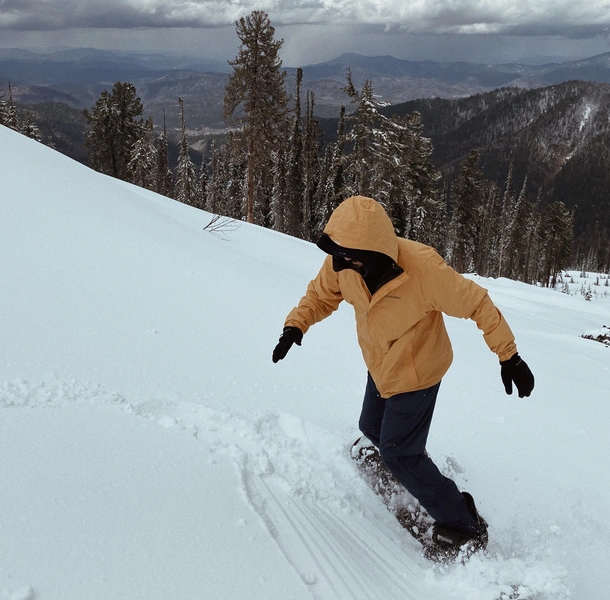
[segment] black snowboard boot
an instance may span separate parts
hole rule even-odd
[[[473,534],[466,533],[443,527],[434,523],[432,537],[434,544],[428,548],[426,554],[428,558],[441,562],[452,562],[458,559],[464,561],[471,557],[474,553],[485,550],[488,540],[487,523],[477,512],[475,503],[473,498],[468,492],[462,492],[470,513],[475,519],[477,526],[477,532]]]

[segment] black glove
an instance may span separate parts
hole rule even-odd
[[[283,329],[283,332],[279,339],[279,342],[273,352],[272,361],[276,363],[284,358],[294,343],[300,346],[302,341],[303,334],[301,330],[296,327],[288,326]]]
[[[508,360],[501,362],[501,377],[504,384],[506,393],[510,395],[513,390],[513,381],[517,388],[520,398],[529,397],[534,387],[534,376],[526,363],[520,358],[517,353]]]

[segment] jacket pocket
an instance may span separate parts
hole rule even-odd
[[[416,389],[420,386],[420,380],[417,373],[413,359],[413,344],[403,337],[392,343],[384,358],[382,365],[382,375],[384,392],[386,396],[392,395]]]

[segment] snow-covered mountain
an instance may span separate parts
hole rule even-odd
[[[429,563],[356,472],[347,451],[355,438],[365,376],[349,305],[312,329],[281,363],[271,364],[271,354],[288,311],[298,300],[323,259],[316,246],[250,225],[218,234],[203,230],[212,216],[94,172],[41,145],[0,127],[2,178],[0,197],[0,594],[1,600],[382,600],[606,599],[610,590],[608,516],[610,510],[609,421],[610,348],[579,336],[610,323],[610,301],[603,295],[586,299],[504,280],[480,280],[512,324],[521,353],[536,375],[536,389],[528,400],[504,394],[497,363],[472,321],[447,320],[457,357],[442,386],[428,449],[436,461],[475,497],[490,526],[489,554],[462,565],[440,568]]]

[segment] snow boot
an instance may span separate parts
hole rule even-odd
[[[459,559],[463,562],[471,557],[474,553],[485,550],[488,542],[488,527],[486,522],[477,511],[473,497],[468,492],[462,492],[469,511],[475,519],[477,528],[477,533],[466,533],[434,524],[433,528],[432,537],[434,544],[426,549],[427,558],[440,562],[453,562]]]

